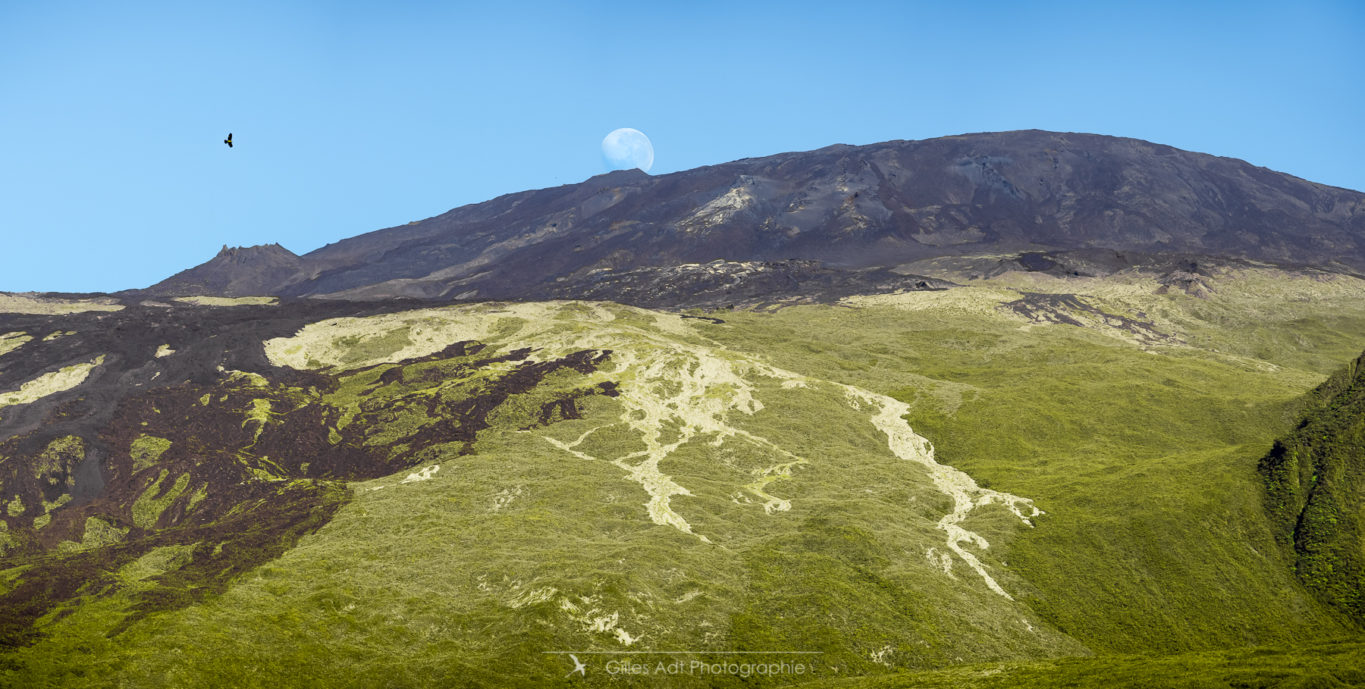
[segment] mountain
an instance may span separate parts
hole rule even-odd
[[[1017,132],[788,154],[656,177],[623,171],[561,188],[511,195],[297,256],[277,245],[232,249],[153,288],[108,295],[0,294],[0,686],[901,687],[1365,686],[1365,617],[1361,611],[1362,354],[1365,332],[1359,193],[1314,185],[1239,162],[1110,137]]]
[[[600,296],[604,282],[634,291],[643,306],[687,306],[686,292],[650,293],[659,272],[720,260],[751,264],[763,280],[789,258],[815,262],[823,270],[844,273],[835,281],[861,287],[886,280],[861,273],[940,256],[1105,249],[1123,253],[1237,258],[1327,266],[1365,272],[1365,194],[1313,183],[1245,163],[1132,139],[1084,134],[1016,131],[821,149],[749,159],[653,177],[637,170],[612,172],[578,184],[511,194],[423,220],[342,240],[295,259],[276,250],[245,250],[240,263],[223,257],[148,288],[154,294],[322,296],[367,299],[401,296],[435,299],[537,299]],[[740,277],[730,289],[737,302],[761,292]],[[831,296],[827,287],[797,287],[795,293]]]

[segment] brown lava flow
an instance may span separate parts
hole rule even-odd
[[[351,498],[345,482],[387,476],[426,460],[435,446],[457,444],[459,454],[473,454],[478,432],[489,427],[488,416],[514,396],[532,394],[539,408],[526,422],[530,427],[579,416],[578,401],[589,395],[616,396],[613,382],[556,391],[537,391],[547,376],[565,370],[588,375],[610,356],[610,351],[581,351],[550,361],[528,362],[529,348],[488,355],[480,342],[455,342],[441,352],[389,366],[362,396],[360,413],[338,431],[340,411],[321,400],[340,386],[337,372],[309,372],[273,367],[263,354],[263,340],[292,334],[309,322],[340,316],[375,314],[431,305],[422,303],[287,302],[275,307],[154,307],[134,305],[122,312],[57,316],[0,316],[0,332],[26,331],[35,339],[0,360],[0,390],[11,389],[43,372],[106,355],[83,385],[32,404],[0,409],[0,516],[9,545],[0,554],[0,569],[13,575],[0,594],[0,650],[31,644],[43,636],[38,619],[70,615],[84,599],[106,597],[132,585],[117,575],[120,569],[160,547],[187,546],[171,567],[140,582],[122,621],[107,632],[111,637],[150,613],[184,607],[225,590],[234,578],[284,553],[305,535],[322,527]],[[408,409],[420,411],[424,421],[394,443],[366,443]],[[77,550],[91,518],[126,532],[119,542]],[[153,460],[135,461],[134,442],[143,435],[168,440],[171,446]],[[484,372],[479,384],[459,387],[463,379],[498,362],[524,362],[495,376]],[[251,422],[246,414],[260,399],[270,404],[268,423]],[[220,372],[219,367],[263,375],[266,386]],[[455,385],[456,394],[419,394],[421,386]],[[53,441],[70,436],[82,438],[77,450]],[[41,338],[54,331],[75,332],[45,343]],[[154,356],[163,343],[176,351],[168,357]],[[390,385],[417,392],[388,395]]]

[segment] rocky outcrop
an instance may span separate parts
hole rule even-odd
[[[303,263],[297,255],[276,243],[249,247],[229,247],[225,245],[213,259],[196,267],[183,271],[160,283],[150,291],[158,295],[235,297],[273,294],[292,281],[296,280]]]

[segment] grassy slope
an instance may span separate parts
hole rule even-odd
[[[1168,652],[1233,645],[1278,643],[1338,634],[1349,628],[1298,588],[1268,526],[1255,466],[1274,438],[1291,424],[1298,397],[1365,345],[1365,317],[1353,285],[1278,280],[1276,274],[1225,275],[1214,298],[1200,301],[1183,295],[1145,296],[1098,281],[1091,288],[1112,311],[1137,302],[1146,314],[1167,314],[1158,324],[1197,346],[1143,348],[1111,334],[1058,325],[1030,326],[969,308],[868,308],[819,317],[820,309],[788,309],[771,316],[744,315],[771,323],[754,349],[776,352],[777,363],[889,392],[913,404],[909,423],[938,446],[939,457],[999,489],[1033,497],[1048,515],[1010,544],[1010,565],[1029,585],[1028,603],[1058,628],[1098,652]],[[1043,292],[1086,286],[1031,276],[1008,276],[973,289],[989,302],[1003,286]],[[804,340],[794,352],[777,343]]]
[[[1012,687],[1051,688],[1144,689],[1159,687],[1167,689],[1306,689],[1365,686],[1365,645],[1355,640],[1306,644],[1292,649],[1256,647],[1186,653],[1166,656],[1114,655],[1016,663],[966,666],[943,670],[847,680],[822,680],[801,685],[803,689],[1004,689]]]
[[[540,655],[545,649],[622,648],[618,629],[651,648],[814,649],[843,676],[954,664],[1094,653],[1164,653],[1252,644],[1283,645],[1351,633],[1353,629],[1303,592],[1270,534],[1254,472],[1255,461],[1290,421],[1297,397],[1362,347],[1365,319],[1356,285],[1287,284],[1256,276],[1226,276],[1208,301],[1095,283],[1096,302],[1126,312],[1140,307],[1159,327],[1198,347],[1141,346],[1107,331],[1028,323],[989,307],[1010,288],[1061,291],[1015,275],[914,306],[812,307],[726,315],[726,325],[695,325],[737,362],[758,358],[803,375],[893,395],[911,405],[910,424],[936,444],[939,458],[997,489],[1033,499],[1047,513],[1029,530],[1002,509],[982,509],[965,523],[992,542],[979,556],[1017,603],[992,595],[960,561],[947,578],[923,554],[942,539],[934,524],[948,506],[918,469],[888,454],[883,436],[831,385],[787,390],[778,379],[750,376],[764,411],[726,416],[736,428],[766,437],[809,461],[765,490],[791,501],[791,511],[768,514],[746,485],[771,458],[771,450],[732,440],[716,448],[700,437],[681,445],[660,467],[691,493],[673,497],[673,507],[714,544],[646,518],[641,487],[604,459],[640,449],[641,437],[620,420],[623,402],[597,397],[584,402],[584,418],[525,433],[511,418],[481,434],[475,455],[432,457],[442,468],[428,481],[402,484],[400,475],[354,485],[357,495],[326,527],[207,603],[141,620],[118,637],[105,637],[119,599],[98,602],[48,627],[49,639],[8,659],[26,683],[70,686],[117,677],[132,684],[383,686],[426,684],[538,685],[562,678],[564,659]],[[1038,673],[1120,672],[1147,662],[1119,658],[1004,667],[1001,682],[1031,684]],[[680,351],[715,345],[619,309],[637,351],[681,342]],[[1172,671],[1213,672],[1227,660],[1207,653],[1169,661]],[[583,449],[599,459],[577,459],[553,448],[541,434],[566,443],[599,426]],[[517,345],[517,325],[499,321],[483,338]],[[586,338],[596,326],[565,320],[561,327]]]
[[[355,485],[356,497],[326,527],[208,603],[143,619],[112,640],[106,636],[123,601],[118,595],[44,624],[48,639],[9,658],[26,684],[77,685],[82,677],[122,677],[130,682],[237,686],[299,684],[371,686],[454,682],[465,676],[494,685],[538,684],[561,676],[563,658],[541,654],[544,649],[621,649],[638,640],[652,647],[713,650],[805,648],[825,652],[822,661],[855,675],[880,669],[872,654],[928,668],[963,657],[977,660],[1074,653],[1081,647],[1051,630],[1019,604],[987,590],[962,564],[948,577],[923,555],[944,537],[933,525],[952,505],[928,483],[920,466],[891,456],[883,436],[841,388],[811,381],[804,388],[750,367],[752,358],[728,354],[689,334],[679,318],[613,308],[613,326],[585,324],[572,306],[516,321],[492,311],[466,310],[471,328],[498,319],[482,336],[553,357],[562,341],[611,348],[615,360],[636,362],[611,375],[626,391],[619,400],[597,397],[582,401],[583,418],[523,432],[535,399],[504,405],[470,456],[435,449],[432,479],[405,483],[401,474]],[[692,534],[648,517],[642,485],[608,460],[645,448],[645,437],[624,420],[663,412],[656,442],[676,442],[690,424],[705,430],[667,456],[659,468],[687,490],[672,497],[672,508],[689,521]],[[328,399],[346,406],[385,372],[381,367],[350,375]],[[1021,527],[1002,507],[978,509],[990,518],[972,527],[994,540]],[[790,478],[764,471],[800,452]],[[583,459],[555,448],[546,437],[570,444],[599,459]],[[769,405],[746,412],[738,402],[750,394]],[[671,414],[664,401],[713,412]],[[369,395],[418,394],[405,383]],[[790,500],[790,510],[763,508],[769,496]],[[405,366],[409,381],[438,363]],[[443,390],[468,384],[448,377],[435,377]],[[716,446],[716,430],[740,435]],[[372,338],[408,347],[410,338]],[[387,423],[411,423],[405,412]],[[690,391],[688,380],[710,380]],[[846,430],[832,435],[822,423]]]

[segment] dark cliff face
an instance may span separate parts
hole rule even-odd
[[[1319,597],[1349,614],[1358,623],[1365,624],[1365,491],[1365,354],[1311,392],[1301,422],[1292,433],[1278,441],[1258,466],[1266,485],[1268,506],[1282,543],[1290,550],[1296,574]]]
[[[251,269],[252,278],[229,280],[235,290],[247,284],[266,293],[294,296],[464,298],[538,298],[564,295],[564,285],[582,283],[585,276],[717,260],[772,262],[804,258],[834,269],[884,267],[918,259],[955,254],[1092,249],[1230,257],[1365,270],[1365,194],[1312,183],[1235,160],[1184,151],[1137,140],[1093,135],[1022,131],[828,148],[739,161],[654,177],[638,171],[615,172],[572,185],[508,195],[411,224],[346,239],[303,256],[292,274]],[[151,288],[156,293],[176,293],[189,283],[174,278]]]

